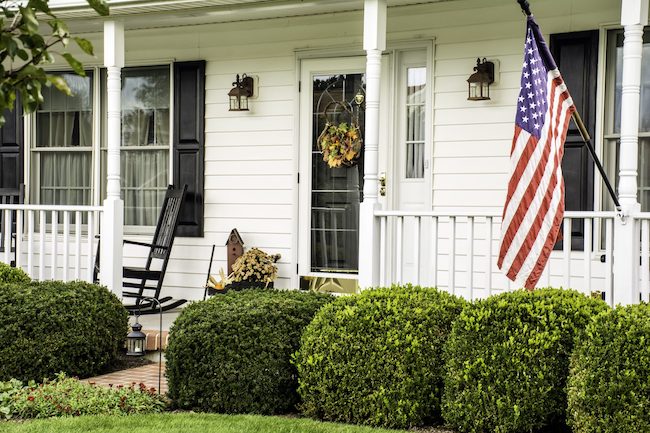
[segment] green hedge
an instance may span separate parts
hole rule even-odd
[[[566,402],[566,381],[569,369],[569,358],[574,346],[574,338],[581,333],[594,316],[608,308],[604,302],[592,299],[572,290],[552,289],[541,289],[533,292],[517,291],[491,297],[468,306],[455,323],[445,349],[446,361],[445,391],[443,401],[443,416],[447,423],[461,432],[478,432],[521,433],[547,427],[554,431],[565,428]]]
[[[331,301],[331,297],[327,295],[293,291],[283,291],[264,289],[251,289],[214,296],[207,301],[192,304],[185,308],[171,328],[169,344],[166,354],[169,395],[177,407],[229,413],[249,413],[270,414],[281,413],[293,410],[298,399],[296,391],[297,383],[295,368],[291,363],[291,356],[297,350],[302,332],[321,306]]]
[[[34,282],[26,284],[0,284],[0,380],[17,379],[24,381],[35,380],[39,382],[60,372],[75,376],[86,377],[96,374],[114,360],[125,338],[127,329],[127,313],[118,298],[103,287],[83,282],[62,283],[58,281]]]
[[[7,264],[0,262],[0,284],[9,283],[19,283],[26,284],[31,281],[30,277],[20,268],[11,267]]]
[[[439,419],[442,384],[442,347],[450,331],[453,320],[459,315],[465,304],[464,300],[435,289],[409,286],[367,290],[356,296],[341,297],[320,311],[304,333],[300,350],[296,355],[299,378],[299,392],[303,400],[301,407],[305,414],[323,419],[390,427],[405,427],[421,425]]]
[[[571,359],[571,371],[568,382],[569,422],[575,433],[597,433],[650,432],[650,306],[643,304],[624,308],[620,307],[600,317],[586,329],[586,337],[578,342]]]

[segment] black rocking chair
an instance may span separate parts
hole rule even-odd
[[[148,243],[124,240],[124,244],[134,245],[149,248],[148,256],[144,267],[123,266],[123,287],[131,290],[123,290],[122,297],[134,299],[135,303],[124,305],[131,315],[157,314],[162,311],[170,310],[186,303],[186,299],[174,299],[170,297],[159,297],[171,252],[179,219],[181,206],[187,188],[185,184],[182,189],[175,189],[170,185],[167,189],[155,231],[152,243]],[[94,282],[98,283],[99,265],[99,244],[98,244],[93,277]],[[151,269],[155,259],[160,265],[160,270]],[[160,303],[160,308],[157,302],[151,302],[152,297]]]

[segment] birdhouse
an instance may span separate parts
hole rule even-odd
[[[236,228],[231,231],[226,244],[227,250],[227,271],[229,275],[233,271],[232,267],[235,262],[244,252],[244,243],[239,233]]]

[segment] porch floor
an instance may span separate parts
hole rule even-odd
[[[111,373],[91,378],[86,379],[87,382],[102,386],[111,386],[115,387],[119,385],[128,386],[134,383],[137,387],[141,382],[148,388],[153,388],[158,389],[158,385],[159,363],[153,363],[147,365]],[[160,394],[165,394],[168,390],[167,381],[165,375],[165,364],[163,361],[160,390]]]

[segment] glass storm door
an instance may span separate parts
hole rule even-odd
[[[328,125],[354,124],[358,127],[362,140],[364,133],[365,109],[365,83],[363,59],[346,59],[306,60],[302,63],[301,127],[300,214],[301,227],[299,243],[300,247],[299,267],[301,275],[348,275],[352,277],[358,273],[359,237],[359,205],[362,200],[363,180],[363,146],[357,157],[347,165],[331,168],[324,159],[319,144],[319,136]]]

